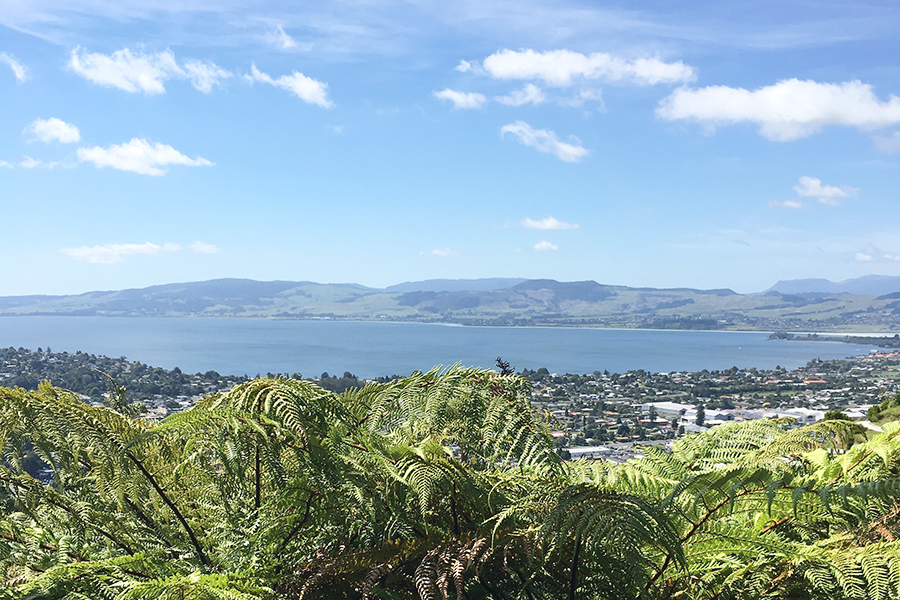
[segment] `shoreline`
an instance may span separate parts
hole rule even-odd
[[[126,315],[94,314],[88,315],[55,313],[21,314],[0,313],[0,318],[80,318],[139,319],[183,319],[205,321],[221,320],[226,321],[279,321],[294,322],[379,323],[397,325],[431,325],[466,328],[533,329],[569,329],[631,331],[719,333],[746,333],[769,334],[783,333],[795,336],[820,336],[850,336],[876,338],[888,338],[900,334],[897,330],[825,331],[810,330],[794,331],[777,330],[773,328],[741,328],[725,327],[718,329],[635,327],[612,326],[597,324],[538,324],[534,325],[480,324],[473,324],[454,322],[379,319],[318,317],[298,318],[267,316],[171,315]],[[822,341],[844,341],[839,339]]]

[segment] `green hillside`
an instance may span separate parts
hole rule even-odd
[[[70,296],[29,296],[0,298],[0,315],[162,316],[380,320],[457,323],[475,325],[579,325],[689,329],[732,329],[870,331],[900,330],[900,297],[896,294],[877,296],[862,294],[784,294],[772,291],[762,295],[741,295],[730,290],[660,289],[602,285],[594,281],[562,282],[551,280],[526,280],[501,289],[440,291],[391,291],[368,288],[354,284],[326,284],[298,282],[225,279],[118,291],[94,292]],[[415,284],[406,284],[400,289],[415,289]]]

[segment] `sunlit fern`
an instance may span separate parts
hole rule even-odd
[[[888,424],[884,433],[846,449],[850,424],[832,421],[799,429],[778,421],[725,424],[675,443],[671,451],[647,447],[642,458],[623,463],[563,463],[555,452],[546,419],[529,407],[530,384],[517,376],[455,366],[335,394],[304,381],[262,378],[201,400],[193,408],[157,423],[138,418],[120,396],[108,407],[91,407],[75,395],[44,384],[35,392],[0,388],[0,598],[227,598],[238,600],[281,598],[773,598],[892,598],[900,596],[900,426]],[[23,469],[25,452],[34,451],[55,473],[51,486],[34,479]]]

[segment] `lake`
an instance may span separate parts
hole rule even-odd
[[[409,373],[458,362],[468,366],[492,367],[500,355],[518,370],[545,367],[552,372],[584,374],[595,370],[615,372],[642,369],[652,372],[782,366],[789,369],[804,365],[813,358],[832,359],[868,353],[873,347],[835,342],[768,341],[768,333],[560,328],[468,327],[411,323],[267,320],[263,319],[75,317],[37,316],[33,317],[0,317],[0,347],[50,348],[54,351],[84,352],[141,361],[152,366],[181,369],[190,373],[215,370],[223,374],[246,375],[299,372],[305,376],[318,376],[324,372],[340,375],[347,370],[362,378]]]

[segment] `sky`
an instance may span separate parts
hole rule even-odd
[[[650,287],[730,288],[743,293],[763,291],[781,279],[820,277],[836,281],[867,275],[900,275],[900,3],[887,1],[625,2],[512,0],[279,2],[168,0],[0,0],[0,295],[67,294],[228,277],[354,283],[379,288],[406,281],[440,278],[523,277]]]

